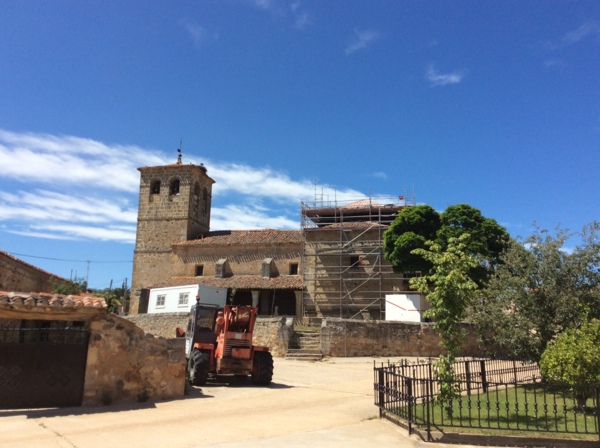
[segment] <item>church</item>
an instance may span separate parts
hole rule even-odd
[[[133,314],[148,312],[149,289],[195,284],[226,289],[229,303],[258,306],[259,315],[282,315],[306,318],[338,317],[364,319],[384,319],[386,295],[408,291],[408,278],[415,274],[396,273],[383,257],[382,248],[383,233],[402,208],[412,205],[404,197],[367,199],[343,203],[339,201],[317,201],[301,204],[300,230],[210,230],[210,221],[213,180],[204,165],[182,164],[181,153],[175,164],[140,168],[140,186],[136,241],[129,312]]]

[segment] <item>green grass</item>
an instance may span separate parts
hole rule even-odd
[[[439,403],[429,407],[430,419],[432,427],[444,427],[451,426],[459,432],[506,435],[523,435],[532,436],[532,432],[540,432],[540,436],[557,436],[598,440],[598,416],[594,414],[593,404],[591,399],[586,403],[587,413],[577,409],[570,393],[564,393],[557,390],[549,390],[538,385],[522,385],[518,387],[506,387],[497,390],[492,388],[486,393],[464,395],[452,402],[452,413],[450,417]],[[413,411],[414,419],[419,426],[426,426],[427,418],[427,407],[422,403],[414,406]],[[404,404],[393,412],[406,417],[408,408]]]

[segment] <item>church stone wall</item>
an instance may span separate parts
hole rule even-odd
[[[293,246],[253,245],[255,246],[226,248],[220,247],[197,247],[191,246],[183,248],[175,248],[176,257],[173,276],[195,276],[195,267],[203,264],[203,276],[214,277],[216,261],[226,258],[229,266],[229,273],[235,275],[261,275],[263,259],[272,258],[274,265],[272,269],[273,275],[289,275],[289,263],[300,263],[301,257],[301,245]]]

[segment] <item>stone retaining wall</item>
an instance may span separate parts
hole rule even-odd
[[[435,357],[443,353],[439,345],[440,341],[439,333],[434,329],[434,323],[421,323],[386,321],[370,321],[329,318],[322,321],[321,332],[321,350],[324,356],[339,357],[378,356],[396,356]],[[274,357],[283,357],[287,354],[290,338],[293,334],[293,319],[284,317],[259,317],[256,322],[254,333],[254,344],[269,347]],[[128,320],[132,321],[146,332],[156,336],[173,337],[176,327],[187,328],[187,313],[158,313],[126,316]],[[478,346],[476,335],[470,330],[470,326],[465,324],[464,327],[468,335],[461,356],[474,356],[482,354]]]
[[[105,320],[91,321],[90,326],[90,338],[87,359],[83,405],[99,405],[117,402],[125,402],[180,398],[184,396],[185,382],[185,348],[183,339],[172,339],[156,338],[126,319],[109,313]]]
[[[443,352],[439,345],[440,339],[439,334],[434,328],[434,323],[423,323],[380,321],[364,321],[337,319],[324,319],[321,328],[321,348],[324,356],[341,357],[372,356],[397,356],[432,357],[438,356]],[[468,332],[468,336],[463,346],[462,356],[480,355],[481,351],[477,345],[476,337],[473,332]],[[469,331],[469,326],[465,324],[465,329]]]
[[[273,355],[282,357],[286,355],[287,351],[289,338],[292,331],[292,319],[281,317],[261,317],[256,320],[254,331],[253,340],[254,345],[269,347]],[[160,337],[171,338],[175,336],[175,330],[178,326],[186,331],[188,313],[157,313],[153,314],[145,314],[131,315],[124,317],[128,320],[134,323],[147,333]]]
[[[278,357],[283,357],[287,354],[290,337],[293,332],[293,318],[277,317],[271,318],[258,318],[255,324],[253,339],[254,345],[263,346],[268,346],[273,356]]]
[[[124,316],[124,318],[134,323],[146,332],[158,337],[173,338],[176,336],[176,327],[182,328],[185,332],[187,328],[188,312],[177,312],[175,313],[163,313],[139,314]]]

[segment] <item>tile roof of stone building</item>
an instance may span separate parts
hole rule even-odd
[[[227,278],[205,277],[177,277],[155,284],[149,286],[149,288],[157,288],[179,286],[198,284],[220,288],[253,289],[302,289],[303,285],[303,280],[301,276],[295,275],[284,275],[269,278],[256,275],[235,275]]]
[[[0,305],[4,304],[9,305],[24,305],[46,307],[68,307],[77,308],[81,307],[106,308],[107,306],[104,298],[87,295],[66,295],[46,293],[40,293],[12,292],[0,291]]]
[[[302,231],[298,230],[259,229],[261,230],[236,230],[214,231],[207,233],[202,238],[178,243],[175,246],[227,246],[234,245],[238,246],[245,245],[291,244],[302,244],[303,240]]]
[[[362,199],[364,200],[359,200],[351,203],[340,206],[340,208],[363,208],[374,207],[378,208],[379,207],[384,207],[384,205],[373,202],[371,200],[367,199]]]

